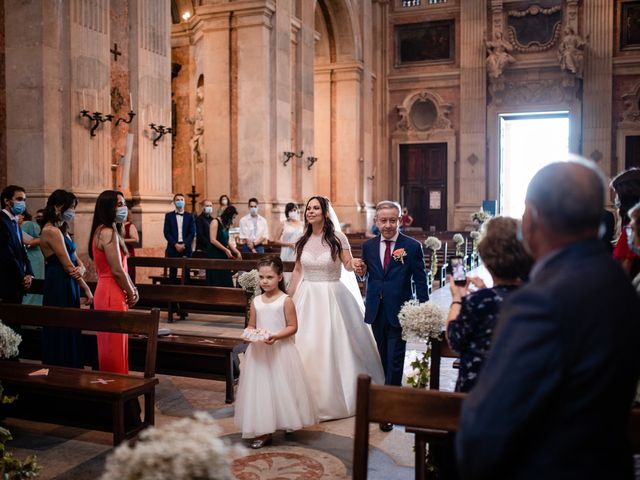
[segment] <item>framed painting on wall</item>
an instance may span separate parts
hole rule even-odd
[[[640,0],[621,3],[620,30],[620,46],[621,50],[640,49]]]
[[[404,65],[416,63],[447,62],[454,61],[455,54],[454,41],[455,37],[454,26],[454,20],[443,20],[409,24],[397,25],[395,29],[396,65]]]

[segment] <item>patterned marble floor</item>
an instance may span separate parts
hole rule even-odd
[[[234,460],[233,471],[237,479],[277,478],[281,479],[350,478],[351,470],[354,418],[349,418],[320,424],[286,436],[281,431],[275,436],[273,445]],[[111,451],[111,436],[107,433],[13,419],[9,419],[4,422],[15,438],[8,445],[8,450],[20,458],[34,453],[43,469],[39,479],[97,480],[101,476],[106,458]],[[240,434],[233,423],[233,405],[224,404],[224,382],[162,375],[156,393],[156,424],[161,425],[199,410],[207,411],[216,418],[226,437],[232,442],[242,442]],[[413,479],[413,435],[405,433],[403,427],[396,427],[392,432],[383,433],[372,423],[370,434],[369,478],[390,480]],[[243,327],[243,319],[235,317],[217,317],[191,314],[186,321],[161,325],[175,331],[215,335],[237,336]],[[457,372],[445,361],[442,369],[441,382],[443,389],[453,389]],[[409,344],[405,366],[425,347],[420,344]]]

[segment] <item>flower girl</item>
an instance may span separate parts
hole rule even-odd
[[[297,330],[297,318],[293,301],[284,293],[283,264],[279,257],[269,256],[259,261],[257,266],[262,294],[254,299],[250,308],[250,320],[243,336],[252,341],[247,350],[241,369],[241,375],[235,407],[235,425],[242,430],[242,438],[252,438],[250,448],[260,448],[272,442],[272,433],[279,429],[290,431],[317,423],[317,414],[299,355],[293,337]]]

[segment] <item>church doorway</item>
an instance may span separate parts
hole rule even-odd
[[[500,214],[516,218],[521,218],[524,211],[524,203],[527,187],[531,179],[537,171],[546,165],[555,161],[566,159],[569,151],[569,117],[568,112],[555,112],[551,113],[506,114],[500,116],[500,189],[499,196]]]
[[[414,220],[413,227],[421,227],[426,231],[447,231],[447,143],[424,143],[422,144],[406,144],[400,145],[400,181],[401,201],[403,206],[407,207]]]

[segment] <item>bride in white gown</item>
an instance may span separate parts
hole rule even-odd
[[[370,375],[375,383],[384,384],[384,374],[374,338],[369,325],[364,323],[364,304],[353,273],[352,256],[347,238],[339,229],[339,225],[328,200],[323,197],[315,196],[308,201],[305,211],[305,232],[296,245],[296,264],[289,287],[289,295],[293,298],[299,321],[296,343],[317,405],[320,421],[347,417],[355,415],[357,376],[362,373]]]

